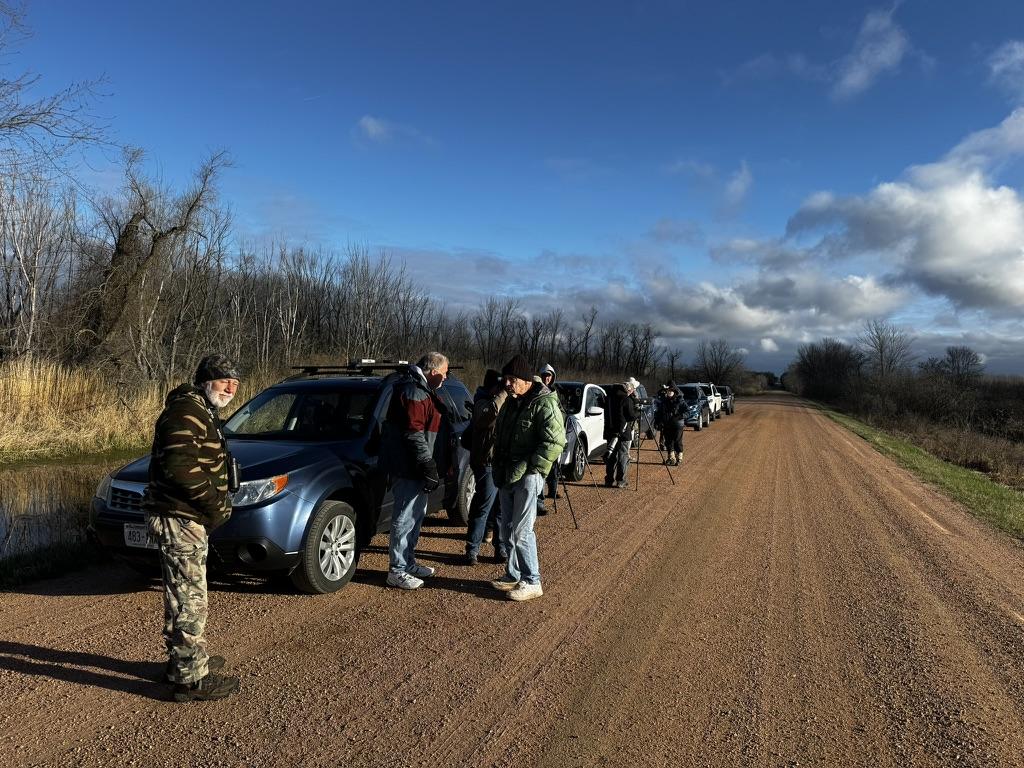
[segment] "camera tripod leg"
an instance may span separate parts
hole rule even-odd
[[[573,522],[575,530],[579,530],[579,526],[575,515],[570,496],[563,477],[559,474],[559,481],[561,482],[562,488]],[[557,514],[557,498],[555,501],[555,510]]]
[[[656,446],[663,465],[668,473],[672,485],[675,485],[674,478],[668,464],[666,462],[666,457],[659,444]],[[637,463],[637,471],[638,483],[639,481],[639,452],[644,440],[643,434],[638,432],[639,435],[637,451],[638,458]]]

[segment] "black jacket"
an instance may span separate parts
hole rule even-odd
[[[603,436],[607,441],[616,438],[630,438],[632,423],[640,416],[635,399],[627,394],[621,385],[615,385],[608,394],[608,406],[605,413],[605,423]]]

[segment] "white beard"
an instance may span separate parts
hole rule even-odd
[[[209,401],[217,408],[224,408],[230,403],[234,395],[225,393],[214,393],[211,382],[205,382],[203,386],[204,391]]]

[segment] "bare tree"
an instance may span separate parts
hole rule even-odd
[[[721,338],[710,341],[703,339],[698,344],[694,365],[701,379],[718,384],[736,385],[743,371],[744,355],[738,350],[734,349],[726,339]]]
[[[28,70],[11,77],[0,77],[0,169],[8,173],[30,170],[34,173],[60,168],[62,161],[70,150],[79,145],[105,142],[105,127],[89,112],[101,80],[75,82],[52,94],[37,94],[41,76]],[[30,34],[25,24],[24,5],[4,2],[0,4],[0,58],[7,60],[16,53],[15,46]]]
[[[888,322],[879,320],[868,320],[856,342],[864,355],[869,372],[879,381],[884,382],[908,368],[913,359],[912,345],[913,339],[907,332]]]
[[[984,369],[981,356],[968,346],[951,346],[946,348],[946,356],[941,362],[943,372],[955,383],[960,386],[967,387],[974,385],[980,377]]]

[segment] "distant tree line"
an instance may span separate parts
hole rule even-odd
[[[806,397],[838,405],[851,411],[888,423],[917,419],[1016,441],[1024,441],[1024,381],[986,376],[981,356],[968,346],[948,346],[944,356],[919,360],[913,351],[914,338],[907,332],[891,323],[873,320],[865,323],[861,335],[851,343],[830,337],[802,345],[783,377],[784,387]]]

